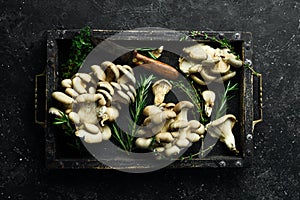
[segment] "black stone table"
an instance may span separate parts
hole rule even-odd
[[[1,82],[0,87],[1,95],[0,112],[1,116],[0,131],[0,199],[164,199],[299,199],[299,167],[300,153],[299,148],[300,130],[299,121],[300,106],[299,101],[300,89],[300,3],[296,0],[213,1],[209,0],[198,1],[194,0],[186,1],[165,0],[153,1],[139,1],[103,0],[78,1],[64,0],[58,1],[32,0],[6,1],[2,0],[0,8],[0,72]],[[254,51],[253,63],[256,69],[264,75],[264,122],[256,126],[254,140],[255,144],[254,161],[252,168],[232,169],[162,170],[146,174],[128,174],[115,171],[79,170],[46,170],[44,163],[44,133],[42,128],[34,123],[34,75],[42,72],[46,62],[46,37],[45,30],[62,28],[66,29],[81,28],[86,25],[101,29],[130,29],[147,26],[168,28],[178,30],[234,30],[249,31],[253,33]]]

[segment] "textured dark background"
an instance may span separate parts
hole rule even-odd
[[[291,0],[213,1],[209,0],[197,1],[147,0],[133,1],[101,0],[79,1],[63,0],[59,1],[33,0],[13,1],[1,0],[0,13],[0,89],[1,93],[0,110],[1,114],[0,135],[0,199],[197,199],[299,199],[299,167],[300,153],[299,149],[300,129],[299,125],[300,51],[300,2]],[[34,124],[34,75],[42,72],[46,62],[46,30],[62,28],[66,29],[81,28],[86,25],[101,29],[130,29],[139,27],[152,26],[181,30],[239,30],[252,32],[254,44],[254,64],[257,70],[264,75],[264,122],[255,128],[255,141],[254,162],[252,168],[234,169],[163,170],[147,174],[127,174],[118,172],[77,170],[48,171],[44,165],[44,133],[42,128]]]

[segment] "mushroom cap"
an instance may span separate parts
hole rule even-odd
[[[117,91],[113,97],[114,97],[113,100],[114,102],[118,102],[126,104],[130,103],[131,99],[130,98],[127,94],[120,90],[117,90]]]
[[[106,75],[106,81],[109,82],[114,81],[118,79],[119,79],[120,75],[120,74],[119,70],[115,64],[109,61],[104,61],[106,62],[101,63],[101,67],[105,69],[104,70]]]
[[[122,73],[117,81],[117,82],[121,84],[122,83],[131,83],[135,84],[136,82],[136,80],[133,74],[134,73],[132,73],[123,66],[121,65],[117,65],[117,66],[121,73]]]
[[[178,61],[179,61],[179,67],[182,72],[186,74],[189,74],[189,69],[195,65],[196,64],[191,61],[186,59],[187,58],[180,57]]]
[[[207,127],[212,126],[217,126],[225,122],[226,120],[230,120],[231,123],[231,127],[232,129],[236,121],[236,117],[235,116],[231,114],[226,114],[228,115],[225,115],[215,120],[207,125]]]
[[[64,104],[72,104],[74,101],[75,100],[64,93],[62,92],[57,91],[52,93],[52,97],[58,101]]]
[[[122,90],[129,91],[129,88],[126,84],[122,83],[120,85]]]
[[[171,133],[169,132],[162,132],[158,133],[155,137],[155,138],[158,143],[163,142],[172,142],[174,139]]]
[[[188,122],[188,126],[190,130],[194,130],[198,129],[201,125],[201,123],[199,121],[195,120],[191,120]]]
[[[97,86],[101,89],[103,89],[109,92],[111,96],[112,95],[114,94],[114,90],[110,83],[108,82],[100,81],[102,82],[98,82]]]
[[[93,79],[92,78],[89,74],[83,73],[77,73],[74,75],[80,78],[80,79],[88,83],[89,82]]]
[[[167,103],[164,107],[165,109],[172,110],[175,106],[177,104],[173,103]]]
[[[111,131],[110,127],[106,125],[102,127],[101,128],[101,132],[103,141],[104,140],[109,140],[110,139],[112,134]]]
[[[180,153],[180,150],[178,146],[174,145],[170,147],[165,149],[165,152],[166,156],[170,156],[177,155]]]
[[[143,111],[143,115],[145,116],[148,116],[162,112],[158,106],[152,105],[148,105],[150,106],[146,106]]]
[[[205,102],[214,102],[215,100],[216,95],[215,94],[213,91],[209,90],[206,90],[202,92],[203,100],[204,98]]]
[[[119,83],[114,82],[110,82],[110,83],[113,87],[114,88],[118,90],[121,90],[122,89]]]
[[[147,149],[151,144],[152,140],[152,138],[137,138],[135,142],[135,145],[139,148],[143,149]]]
[[[205,132],[205,128],[203,124],[201,124],[199,128],[196,130],[195,129],[195,133],[200,134],[198,135],[203,135]]]
[[[155,96],[155,101],[154,99],[156,105],[162,103],[166,94],[172,89],[172,86],[170,82],[165,79],[163,79],[156,81],[152,86],[152,90]]]
[[[98,91],[97,89],[97,93],[103,94],[103,95],[105,98],[107,102],[111,102],[112,101],[112,97],[110,93],[103,89],[99,89]]]
[[[185,108],[190,109],[194,107],[194,106],[191,102],[187,101],[180,101],[180,102],[176,104],[173,110],[177,113],[178,113],[183,109]]]
[[[50,107],[48,112],[51,114],[53,114],[57,116],[58,117],[62,117],[62,111],[61,111],[58,109],[54,107]]]
[[[69,88],[73,87],[72,86],[72,80],[70,79],[65,79],[61,81],[61,83],[62,87]]]
[[[184,128],[186,128],[189,124],[187,121],[183,120],[179,120],[175,121],[170,124],[170,128],[173,130]]]
[[[98,79],[99,80],[103,81],[106,80],[106,75],[99,65],[93,65],[90,67],[94,74]]]
[[[201,64],[197,64],[189,68],[188,72],[191,73],[197,73],[201,72],[201,71],[203,68]]]
[[[189,47],[184,48],[183,51],[189,55],[189,57],[195,60],[201,60],[199,61],[207,59],[207,54],[203,48],[203,44],[197,44]]]

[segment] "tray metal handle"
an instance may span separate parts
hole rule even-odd
[[[259,123],[263,121],[263,89],[262,78],[262,74],[258,73],[256,73],[254,74],[258,77],[259,81],[259,101],[258,105],[259,113],[259,119],[253,120],[253,131],[255,126],[258,122]]]
[[[44,128],[45,126],[45,121],[37,118],[39,117],[37,116],[39,111],[38,96],[39,87],[38,84],[39,86],[38,82],[39,84],[39,79],[45,77],[45,72],[42,73],[37,75],[35,75],[35,123],[43,126]]]

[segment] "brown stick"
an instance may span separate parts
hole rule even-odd
[[[175,79],[179,76],[179,72],[174,68],[171,66],[167,64],[153,59],[145,56],[134,51],[133,59],[132,62],[137,65],[151,71],[153,71],[158,74],[166,78],[171,79]]]

